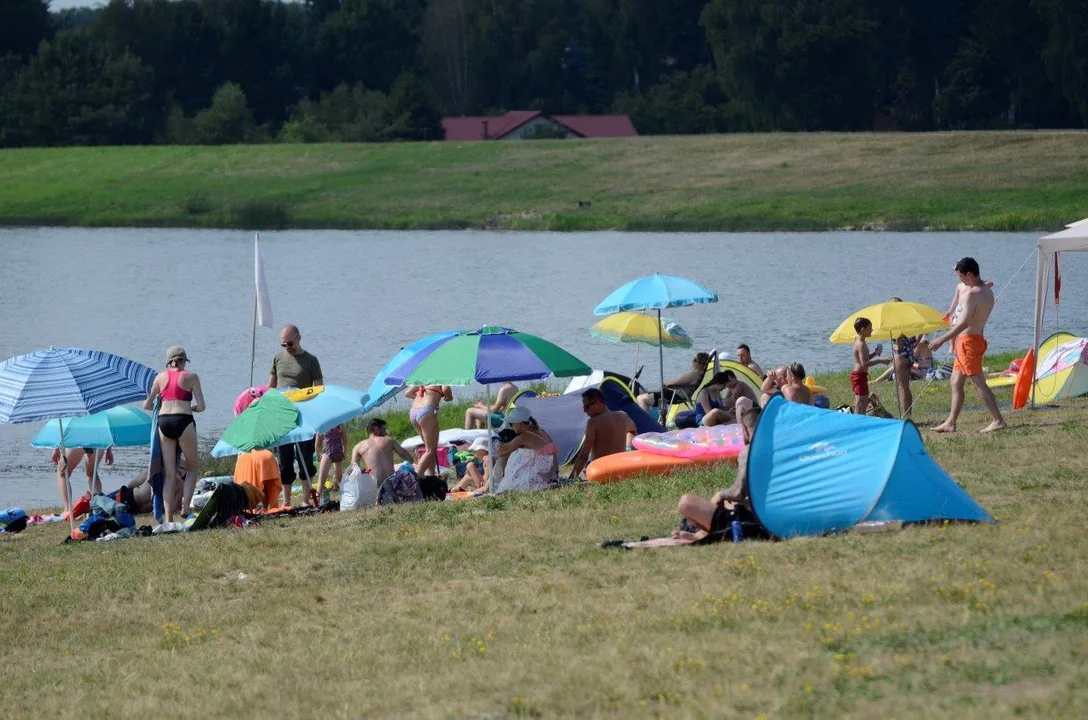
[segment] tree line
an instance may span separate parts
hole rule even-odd
[[[1088,4],[1082,0],[623,0],[305,0],[113,0],[101,8],[51,13],[48,0],[4,0],[4,22],[0,27],[0,146],[420,140],[442,138],[441,116],[495,114],[514,109],[537,109],[556,114],[627,112],[641,134],[767,131],[911,130],[1087,127],[1088,121]]]

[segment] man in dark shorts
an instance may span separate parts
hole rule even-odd
[[[297,327],[289,324],[280,329],[281,351],[275,354],[272,363],[268,384],[270,388],[287,389],[301,389],[324,384],[322,371],[318,358],[301,348],[301,335]],[[285,494],[286,504],[290,504],[291,487],[296,478],[295,464],[297,459],[299,469],[311,481],[316,475],[317,470],[314,465],[315,440],[311,439],[297,444],[282,445],[277,448],[281,477]]]
[[[744,432],[745,446],[738,457],[738,468],[734,483],[728,488],[718,492],[710,500],[691,494],[684,494],[678,504],[678,509],[690,525],[699,528],[694,532],[679,529],[671,534],[674,538],[691,542],[709,541],[725,539],[732,522],[736,520],[748,526],[746,537],[769,538],[769,534],[763,529],[751,508],[747,475],[748,454],[752,436],[761,412],[760,408],[751,408],[742,415],[741,422]]]

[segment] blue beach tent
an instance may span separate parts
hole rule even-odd
[[[993,522],[991,516],[968,495],[928,454],[918,430],[911,422],[840,413],[790,402],[775,396],[763,411],[753,437],[747,466],[750,493],[754,511],[765,527],[777,537],[786,538],[845,530],[862,521],[899,521],[913,523],[937,520]]]

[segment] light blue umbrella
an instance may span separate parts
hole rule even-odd
[[[369,397],[363,409],[367,412],[380,406],[393,397],[405,387],[403,383],[392,385],[386,384],[386,379],[392,371],[396,369],[417,353],[435,344],[464,332],[460,330],[449,330],[435,333],[422,338],[403,348],[379,370],[368,390]]]
[[[0,363],[0,424],[60,419],[60,449],[63,457],[64,446],[63,419],[91,414],[146,397],[157,373],[152,368],[120,356],[100,351],[74,348],[50,348],[14,357]],[[69,506],[71,502],[70,482],[67,487]],[[74,529],[74,518],[70,518],[70,523]]]
[[[334,385],[324,385],[320,392],[316,392],[309,399],[293,402],[298,411],[298,423],[297,427],[281,437],[268,447],[276,447],[310,440],[315,434],[324,432],[364,413],[364,406],[368,398],[367,393],[347,387]],[[241,454],[242,450],[236,448],[220,439],[211,452],[214,457],[221,457]],[[252,411],[258,412],[260,400],[249,407],[236,421]],[[284,394],[289,397],[296,392],[306,391],[294,391]]]
[[[70,447],[82,447],[104,449],[112,446],[121,447],[131,447],[148,445],[151,437],[152,419],[144,410],[129,406],[119,406],[103,411],[69,420],[64,424],[63,445]],[[61,444],[60,419],[48,422],[31,441],[31,446],[43,448],[55,448]]]
[[[683,307],[699,304],[715,303],[719,300],[717,294],[689,279],[655,273],[627,283],[611,293],[594,309],[594,314],[598,316],[633,310],[657,310],[658,324],[661,325],[661,309]],[[661,328],[659,326],[659,363],[662,392],[664,392],[663,353],[661,337]],[[663,418],[664,405],[662,402],[661,413]]]

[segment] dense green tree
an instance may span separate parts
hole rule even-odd
[[[383,139],[394,140],[441,140],[445,136],[441,125],[442,115],[436,98],[430,88],[411,72],[406,72],[397,78],[389,95],[386,107],[385,127],[382,133]]]
[[[1032,0],[1032,4],[1039,12],[1046,29],[1046,39],[1041,53],[1048,77],[1057,91],[1072,106],[1081,127],[1088,126],[1088,5],[1082,0]]]
[[[35,53],[40,42],[48,37],[52,29],[52,21],[50,17],[48,0],[3,0],[0,16],[0,59],[10,53],[20,56],[29,56]]]
[[[153,129],[148,123],[152,108],[147,88],[153,80],[153,72],[130,53],[115,54],[82,31],[64,31],[40,45],[37,54],[6,83],[0,96],[0,144],[33,146],[129,144],[151,141]]]
[[[323,94],[319,101],[305,100],[298,105],[289,123],[285,125],[279,139],[285,142],[371,142],[381,140],[386,121],[387,99],[381,92],[366,89],[360,84],[350,88],[344,83],[330,92]]]
[[[241,86],[235,83],[225,83],[216,92],[209,107],[199,112],[192,120],[192,140],[198,144],[214,145],[242,143],[256,138],[254,117]]]
[[[712,69],[707,66],[698,66],[690,72],[678,71],[640,94],[619,93],[613,107],[614,112],[628,114],[639,133],[647,134],[691,134],[724,132],[729,129],[725,96]]]

